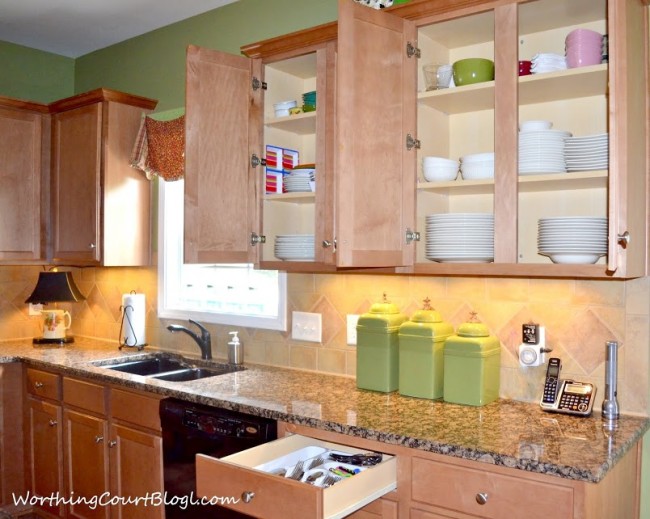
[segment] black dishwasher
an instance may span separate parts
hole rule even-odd
[[[163,441],[164,486],[166,503],[165,510],[166,519],[228,519],[250,517],[215,505],[190,504],[199,499],[196,493],[195,455],[200,453],[219,458],[241,451],[277,438],[277,424],[275,420],[188,402],[182,400],[169,398],[160,401],[160,413]],[[226,498],[238,496],[218,496]]]

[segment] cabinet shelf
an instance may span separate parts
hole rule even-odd
[[[266,126],[286,131],[300,135],[305,135],[315,133],[316,129],[316,111],[312,111],[299,114],[276,118],[270,118],[265,121]]]
[[[608,173],[605,169],[597,171],[575,172],[557,174],[521,175],[518,180],[519,192],[534,192],[599,188],[605,188],[607,184]],[[486,194],[492,194],[494,189],[494,179],[478,180],[464,180],[463,179],[445,182],[427,182],[418,184],[417,189],[422,192],[433,192],[438,194],[451,195]]]
[[[593,66],[565,70],[556,72],[525,76],[519,77],[519,104],[523,105],[600,95],[605,95],[607,88],[607,63]],[[448,114],[457,114],[490,109],[494,109],[494,81],[460,87],[423,92],[418,94],[419,103]]]
[[[277,202],[296,203],[315,203],[315,192],[294,192],[292,193],[288,193],[268,194],[264,195],[264,200],[267,201]]]

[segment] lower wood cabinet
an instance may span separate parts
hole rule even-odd
[[[28,485],[33,494],[39,496],[59,495],[68,502],[58,507],[44,506],[39,508],[53,516],[83,519],[164,519],[164,506],[153,506],[150,500],[163,492],[162,444],[160,424],[157,417],[158,397],[108,387],[95,383],[29,368],[27,389],[29,396],[26,408],[27,450],[26,462],[30,468]],[[36,391],[47,392],[51,399],[34,396]]]

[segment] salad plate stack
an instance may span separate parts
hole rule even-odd
[[[572,264],[592,264],[597,262],[599,258],[607,253],[607,247],[608,227],[607,218],[595,217],[575,217],[563,217],[543,218],[538,221],[538,254],[549,257],[553,263]]]
[[[551,173],[563,173],[567,171],[565,157],[565,140],[572,135],[570,132],[560,130],[548,129],[541,129],[537,130],[520,131],[518,147],[519,155],[518,159],[519,175],[527,175]]]
[[[553,72],[567,69],[567,65],[565,56],[559,54],[549,53],[537,53],[531,60],[531,72],[534,74]]]
[[[578,137],[570,137],[565,140],[565,154],[567,170],[571,172],[578,171],[587,171],[608,169],[609,162],[608,143],[608,133],[603,134]]]
[[[443,213],[426,215],[426,250],[425,255],[427,259],[438,262],[473,263],[490,262],[494,260],[494,216],[490,213]]]
[[[315,176],[315,169],[294,169],[288,174],[283,176],[283,184],[284,192],[311,192]]]
[[[290,235],[277,235],[275,239],[274,250],[275,257],[281,260],[290,261],[314,261],[314,234],[292,234]]]

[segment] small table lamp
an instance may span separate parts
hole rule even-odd
[[[25,303],[42,304],[61,302],[76,302],[86,300],[77,287],[72,276],[71,272],[60,272],[51,271],[39,273],[39,278],[36,287]],[[61,310],[53,311],[43,311],[45,323],[43,337],[37,337],[33,339],[33,344],[61,344],[74,342],[74,338],[64,332],[70,325],[61,325],[64,320],[64,314],[70,318],[69,313]]]

